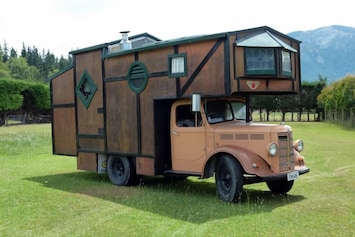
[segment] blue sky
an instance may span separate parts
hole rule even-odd
[[[241,1],[221,0],[217,1],[181,0],[176,1],[168,0],[138,0],[132,1],[114,0],[6,0],[1,3],[0,22],[0,45],[6,43],[20,52],[23,42],[27,46],[36,46],[40,51],[48,49],[57,56],[67,56],[70,51],[112,41],[121,38],[120,31],[130,30],[130,35],[138,34],[146,32],[164,40],[185,36],[219,33],[229,31],[241,30],[266,25],[285,34],[300,30],[311,30],[330,25],[341,25],[355,27],[355,17],[351,0],[344,0],[333,1],[327,0],[320,1],[302,0],[294,1],[272,0],[253,0]]]

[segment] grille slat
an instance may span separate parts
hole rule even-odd
[[[279,162],[280,172],[284,172],[286,171],[293,170],[294,168],[294,160],[293,143],[292,132],[286,132],[284,133],[279,133],[278,135],[279,149]]]

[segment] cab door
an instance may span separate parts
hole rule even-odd
[[[201,174],[204,162],[206,159],[206,147],[205,128],[202,121],[200,112],[191,112],[191,103],[179,103],[172,106],[171,121],[171,133],[172,155],[172,169],[177,172],[186,172],[198,174]]]

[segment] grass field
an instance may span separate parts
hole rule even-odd
[[[301,123],[288,123],[294,128],[294,138],[302,138],[305,142],[305,149],[303,153],[312,171],[296,180],[293,188],[287,196],[272,195],[264,184],[245,185],[241,203],[233,204],[220,201],[217,197],[213,179],[201,180],[193,178],[180,182],[168,182],[159,177],[145,178],[140,186],[130,187],[117,187],[110,184],[106,175],[80,171],[76,170],[76,161],[75,157],[55,156],[51,154],[51,129],[49,124],[0,127],[0,165],[1,169],[0,196],[0,236],[138,236],[268,236],[355,236],[355,155],[355,131],[344,129],[329,123],[305,122]]]

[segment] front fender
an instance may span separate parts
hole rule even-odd
[[[259,156],[256,154],[242,147],[227,145],[229,146],[225,146],[219,147],[212,152],[209,157],[216,157],[217,160],[218,158],[218,154],[225,153],[227,153],[235,157],[239,162],[243,168],[245,172],[245,173],[255,175],[262,177],[268,176],[274,174],[267,163]],[[205,164],[206,168],[207,164]]]

